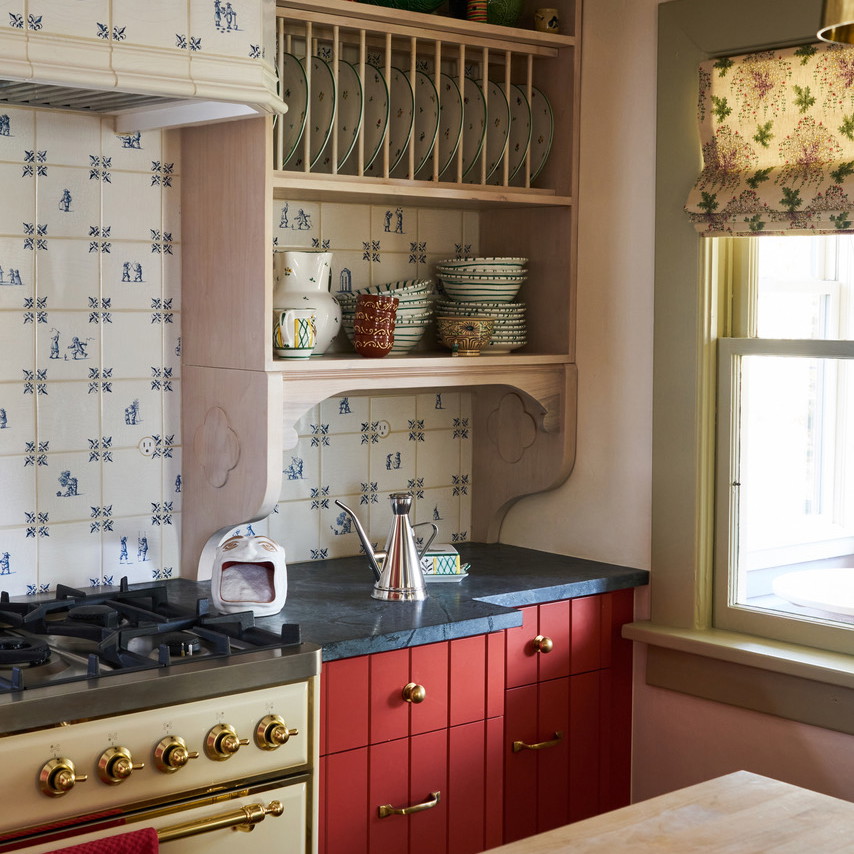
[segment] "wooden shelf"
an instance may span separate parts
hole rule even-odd
[[[274,198],[310,197],[314,200],[380,204],[393,201],[402,201],[421,206],[454,206],[475,209],[487,209],[493,207],[567,207],[572,205],[572,198],[547,189],[488,186],[477,184],[435,183],[423,180],[385,179],[276,170],[273,174]]]

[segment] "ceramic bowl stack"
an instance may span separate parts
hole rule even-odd
[[[489,343],[483,350],[484,354],[508,353],[527,344],[524,303],[513,302],[526,278],[526,258],[506,257],[476,257],[474,258],[448,259],[437,264],[437,274],[447,298],[438,300],[435,310],[437,315],[465,317],[495,317],[495,328]]]
[[[399,302],[395,318],[394,343],[390,355],[407,353],[418,343],[432,319],[432,294],[434,282],[431,278],[421,280],[406,280],[375,285],[348,292],[340,292],[335,294],[342,308],[342,326],[352,342],[354,334],[354,320],[357,296],[361,293],[366,294],[376,294],[397,297]]]

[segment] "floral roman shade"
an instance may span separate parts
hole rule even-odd
[[[854,47],[820,43],[789,49],[767,51],[708,61],[700,65],[698,115],[702,143],[703,169],[690,195],[685,209],[699,232],[705,236],[808,233],[813,234],[854,230]]]

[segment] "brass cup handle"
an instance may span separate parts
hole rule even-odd
[[[533,639],[533,644],[535,651],[545,654],[550,653],[554,647],[554,643],[552,639],[543,635],[538,635]]]
[[[407,702],[413,704],[421,704],[426,698],[426,689],[421,685],[410,681],[402,690],[402,698]]]
[[[524,750],[541,750],[556,746],[563,740],[563,733],[560,731],[555,731],[553,739],[533,744],[528,744],[522,741],[513,741],[512,748],[514,753]]]
[[[419,812],[434,808],[440,801],[440,791],[433,792],[426,800],[420,803],[401,808],[396,808],[389,804],[378,806],[378,815],[380,819],[390,816],[395,815],[407,816]]]
[[[284,813],[284,805],[278,801],[271,801],[266,807],[262,804],[249,804],[236,810],[218,816],[163,828],[157,831],[158,841],[162,843],[230,827],[237,831],[252,831],[257,824],[265,819],[268,815],[278,817]]]

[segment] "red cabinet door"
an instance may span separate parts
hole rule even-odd
[[[537,655],[532,643],[533,638],[538,634],[538,615],[536,606],[521,608],[523,619],[523,625],[505,630],[506,644],[506,688],[512,688],[537,682]]]
[[[551,650],[547,652],[539,651],[536,656],[538,665],[538,680],[542,681],[566,677],[570,672],[570,602],[566,600],[539,605],[538,635],[551,640]]]
[[[600,685],[602,671],[591,671],[570,677],[570,704],[569,719],[570,731],[569,754],[569,821],[575,821],[595,815],[602,811],[600,799],[600,778],[602,763],[600,732],[603,707],[601,702]]]
[[[603,666],[601,662],[602,638],[602,615],[604,595],[596,595],[571,600],[571,674],[579,673],[598,669]]]
[[[368,854],[368,821],[369,817],[368,784],[368,748],[364,748],[328,755],[321,760],[320,777],[320,804],[321,820],[319,830],[319,854]]]
[[[370,660],[370,744],[408,737],[409,732],[409,704],[404,700],[403,689],[410,680],[409,649],[403,649],[372,654]]]
[[[321,755],[357,748],[368,744],[368,725],[370,704],[368,656],[357,657],[323,664],[321,690],[324,695],[322,706],[325,713],[321,721]]]
[[[441,854],[447,850],[449,798],[448,783],[448,729],[443,729],[413,737],[410,741],[410,768],[409,805],[433,803],[434,795],[438,794],[438,803],[428,809],[403,817],[393,817],[408,824],[409,836],[409,854]]]
[[[449,654],[449,645],[445,642],[411,648],[410,653],[410,666],[408,682],[416,683],[425,689],[426,695],[423,702],[410,704],[410,731],[413,735],[445,728],[448,724],[449,686],[448,664]]]
[[[450,651],[450,699],[449,722],[451,727],[485,718],[487,689],[486,679],[487,673],[487,644],[485,635],[453,640]]]
[[[517,741],[531,744],[538,741],[537,685],[525,685],[506,691],[504,754],[505,760],[504,809],[504,824],[505,842],[511,842],[535,834],[537,830],[537,759],[536,752],[528,750],[513,751],[513,744]]]
[[[381,818],[379,807],[384,806],[400,809],[409,805],[409,739],[400,739],[370,746],[369,751],[369,792],[367,813],[368,819],[369,854],[388,854],[392,852],[408,853],[408,824],[405,816],[393,815]]]
[[[543,746],[535,752],[537,764],[537,798],[536,803],[537,833],[562,826],[569,821],[570,785],[570,753],[571,733],[570,710],[570,679],[562,678],[541,683],[538,687],[537,700],[537,743]]]

